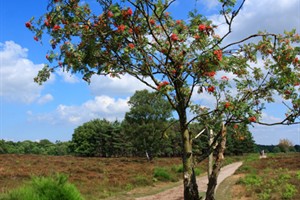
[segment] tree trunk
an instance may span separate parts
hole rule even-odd
[[[199,200],[198,186],[197,186],[195,173],[194,170],[194,164],[192,152],[192,140],[191,135],[189,131],[186,126],[185,130],[182,130],[183,148],[183,154],[182,158],[183,164],[183,173],[184,193],[184,200]]]
[[[208,176],[208,180],[212,172],[213,164],[213,152],[212,150],[208,157],[208,170],[207,168],[208,172],[207,170]],[[211,129],[210,128],[209,133],[208,144],[210,148],[214,148],[212,147],[211,147],[213,143],[213,130]]]
[[[192,136],[188,129],[187,116],[187,110],[189,101],[189,97],[184,92],[183,80],[177,79],[175,80],[174,81],[174,86],[176,90],[176,94],[178,105],[177,103],[176,109],[179,118],[181,135],[182,137],[182,152],[183,174],[184,196],[184,200],[200,200],[199,196],[198,187],[196,181],[196,176],[194,170],[194,163],[192,147]]]
[[[218,144],[217,149],[217,154],[215,164],[214,164],[212,172],[209,178],[209,181],[207,190],[206,195],[206,199],[204,200],[215,200],[215,191],[217,183],[217,179],[219,175],[222,163],[224,159],[224,153],[226,145],[226,128],[223,123],[222,125],[221,134],[221,142]]]

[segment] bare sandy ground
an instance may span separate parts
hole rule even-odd
[[[138,198],[135,199],[138,200],[183,200],[183,185],[176,187],[173,188],[154,195]],[[242,162],[237,162],[226,166],[221,169],[220,174],[218,178],[218,183],[220,183],[226,178],[234,174],[234,173],[242,164]],[[197,181],[199,192],[205,192],[207,188],[208,179],[207,176],[203,176],[201,177],[197,177]]]

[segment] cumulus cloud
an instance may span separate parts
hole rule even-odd
[[[31,103],[37,101],[45,102],[47,97],[49,101],[49,95],[46,97],[41,97],[41,92],[43,88],[33,81],[33,79],[37,74],[39,70],[43,67],[43,64],[35,64],[27,58],[28,49],[24,48],[12,41],[7,41],[4,43],[0,43],[0,63],[1,61],[0,69],[1,85],[0,96],[4,99],[9,101],[13,101],[27,103]],[[55,79],[52,75],[51,80]]]
[[[62,69],[58,69],[60,70],[56,71],[57,74],[62,77],[64,82],[71,83],[76,83],[80,82],[79,78],[75,75],[70,73],[70,72],[65,71]]]
[[[44,104],[49,102],[53,100],[54,99],[52,95],[51,94],[47,94],[43,96],[38,99],[37,103],[40,104]]]
[[[205,6],[205,8],[210,10],[216,8],[219,4],[220,6],[220,2],[217,0],[200,0],[202,1],[198,1],[200,5]]]
[[[300,29],[300,24],[299,20],[300,16],[299,7],[300,9],[300,2],[297,0],[284,1],[280,0],[265,1],[257,0],[247,0],[243,8],[235,19],[233,23],[232,32],[230,36],[225,42],[229,43],[233,41],[237,41],[244,38],[250,34],[254,34],[260,31],[266,31],[274,33],[283,33],[284,30],[292,30],[293,28]],[[209,17],[215,24],[219,25],[217,32],[220,35],[224,35],[227,31],[228,28],[223,18],[218,15],[214,15]]]
[[[34,121],[36,120],[41,121],[45,121],[54,124],[66,123],[70,124],[79,125],[87,121],[97,118],[104,118],[111,121],[118,120],[122,120],[126,112],[129,111],[129,107],[128,102],[129,98],[124,99],[120,98],[113,98],[108,96],[102,95],[104,96],[97,96],[93,99],[87,101],[80,105],[66,105],[60,104],[53,112],[47,113],[38,113],[36,114],[31,111],[27,113],[30,121]]]
[[[112,95],[124,95],[129,96],[133,95],[134,92],[138,90],[149,89],[149,87],[135,78],[129,75],[125,75],[120,78],[113,78],[109,76],[98,76],[94,75],[91,79],[90,89],[94,95],[107,95],[111,96]],[[150,82],[152,81],[148,80],[146,81]]]
[[[199,87],[200,86],[196,86],[193,92],[192,96],[191,101],[198,104],[212,109],[215,108],[216,104],[216,100],[214,96],[208,93],[205,88],[201,89],[204,91],[202,93],[198,93]]]
[[[264,122],[265,123],[271,123],[269,124],[273,123],[277,123],[282,121],[284,119],[277,117],[276,117],[265,112],[263,112],[262,115],[262,117],[260,121]]]

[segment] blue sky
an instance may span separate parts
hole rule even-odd
[[[43,45],[33,40],[33,34],[25,28],[25,23],[33,16],[40,16],[45,12],[48,0],[14,0],[8,1],[0,0],[0,7],[0,115],[0,139],[17,141],[22,140],[38,140],[46,138],[52,141],[58,140],[65,141],[71,139],[74,128],[89,120],[96,118],[106,118],[110,120],[121,119],[129,109],[127,102],[130,96],[137,90],[147,88],[133,78],[125,75],[121,80],[107,77],[94,77],[89,86],[79,78],[61,71],[54,74],[47,83],[42,86],[33,83],[33,79],[38,71],[47,61],[45,57],[49,48],[47,39],[43,40]],[[232,35],[227,42],[239,39],[246,35],[255,33],[259,30],[266,30],[277,33],[294,28],[300,29],[300,0],[274,0],[270,1],[252,0],[247,0],[244,8],[235,22]],[[277,144],[279,139],[286,138],[290,140],[295,144],[300,144],[300,125],[280,127],[266,127],[258,126],[251,128],[256,142],[262,144]],[[196,6],[204,10],[206,14],[218,24],[222,24],[222,20],[216,15],[216,0],[198,0],[196,4],[194,0],[177,0],[171,10],[172,14],[180,19],[187,19],[185,10],[192,9]],[[283,117],[276,102],[264,114],[263,119],[270,122],[275,121]],[[94,0],[87,0],[92,6],[96,5]],[[225,33],[220,25],[219,34]]]

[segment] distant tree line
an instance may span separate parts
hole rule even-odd
[[[0,154],[31,154],[54,155],[71,155],[93,157],[111,157],[136,156],[143,157],[148,155],[149,159],[156,157],[176,157],[181,156],[181,143],[178,123],[173,120],[167,121],[168,125],[172,124],[173,125],[166,130],[161,132],[157,131],[156,135],[148,134],[147,130],[136,129],[136,131],[132,131],[133,127],[128,126],[125,121],[121,122],[115,121],[114,123],[104,119],[96,119],[85,123],[75,129],[71,141],[64,142],[58,141],[53,143],[46,139],[38,141],[32,141],[28,140],[15,142],[11,141],[0,140]],[[244,153],[254,152],[256,146],[252,138],[251,133],[247,134],[247,138],[237,138],[236,133],[229,131],[228,134],[228,147],[226,150],[226,155],[240,155]],[[207,150],[208,142],[208,136],[206,131],[199,138],[194,141],[195,149],[195,154],[199,155],[203,153]],[[201,130],[200,124],[191,124],[191,130],[196,136]]]
[[[35,142],[30,141],[16,142],[0,140],[0,153],[33,154],[60,155],[70,155],[96,157],[146,156],[150,161],[154,157],[177,157],[181,156],[181,149],[182,142],[180,132],[180,126],[177,120],[172,118],[172,109],[162,95],[156,92],[149,92],[145,90],[135,92],[135,94],[129,99],[130,111],[126,113],[124,120],[111,122],[105,119],[95,119],[81,125],[75,129],[71,141],[65,142],[58,141],[53,143],[46,139]],[[236,125],[227,128],[227,142],[226,155],[240,155],[247,153],[258,151],[251,134],[246,125]],[[195,155],[200,155],[206,152],[208,148],[208,130],[205,130],[203,134],[193,140],[194,152]],[[205,128],[200,123],[191,123],[189,126],[191,133],[195,136]]]
[[[260,151],[264,150],[266,152],[275,153],[279,153],[284,152],[282,153],[295,152],[300,152],[300,145],[293,145],[293,144],[290,140],[286,139],[281,139],[278,144],[279,145],[262,145],[258,144],[257,147],[258,151]]]
[[[70,154],[69,148],[70,142],[65,142],[57,141],[53,143],[47,139],[42,139],[44,140],[36,141],[32,141],[28,140],[15,142],[11,141],[0,140],[0,154],[34,154],[53,155],[66,155]]]
[[[70,155],[94,157],[109,157],[132,156],[146,156],[145,152],[141,150],[143,145],[133,141],[130,136],[125,134],[122,124],[118,121],[112,122],[105,120],[96,119],[79,126],[74,132],[72,140],[65,142],[57,141],[53,143],[46,139],[34,142],[29,140],[15,142],[11,141],[0,140],[0,154],[30,154],[53,155]],[[242,155],[245,153],[259,152],[263,150],[267,153],[294,152],[300,152],[300,145],[293,145],[283,142],[285,139],[281,140],[278,145],[265,145],[255,144],[250,132],[248,132],[243,136],[238,136],[242,138],[237,138],[237,133],[233,131],[229,131],[227,138],[227,147],[225,153],[227,155]],[[177,157],[181,155],[180,150],[180,139],[175,131],[177,125],[175,125],[170,132],[161,139],[157,139],[157,148],[152,148],[153,154],[152,156],[165,157]],[[207,141],[207,135],[205,132],[199,140],[195,141],[195,145],[197,145],[196,154],[205,153],[208,144]],[[197,129],[197,124],[192,125],[192,130]],[[82,133],[83,128],[87,132]]]

